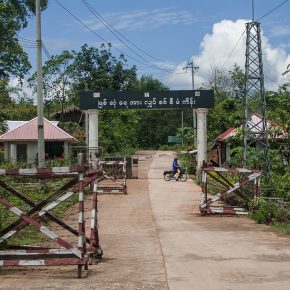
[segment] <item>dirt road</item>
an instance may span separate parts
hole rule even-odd
[[[181,290],[192,289],[196,290],[211,289],[215,290],[258,289],[290,289],[290,238],[277,235],[269,227],[257,224],[246,218],[214,216],[201,217],[198,212],[198,207],[200,188],[190,180],[184,183],[163,181],[162,170],[171,166],[172,156],[169,152],[139,152],[140,156],[145,156],[144,160],[139,162],[139,179],[128,181],[128,195],[100,195],[99,200],[99,217],[101,245],[104,251],[104,257],[101,263],[90,266],[83,279],[77,279],[76,267],[53,267],[0,269],[0,289],[138,289],[172,289]],[[76,225],[78,220],[77,207],[73,207],[66,215],[66,222]],[[86,200],[87,220],[90,213],[90,198]]]

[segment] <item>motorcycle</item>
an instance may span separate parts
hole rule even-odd
[[[176,180],[175,173],[173,170],[168,170],[170,171],[165,171],[163,172],[164,178],[165,181]],[[177,180],[178,181],[184,182],[186,181],[188,177],[184,169],[182,168],[180,168],[180,172],[178,177]]]

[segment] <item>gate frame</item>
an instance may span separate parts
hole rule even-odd
[[[201,214],[214,213],[228,214],[239,215],[247,215],[248,213],[246,209],[242,207],[218,206],[210,205],[222,197],[228,194],[233,192],[238,195],[244,199],[248,199],[243,193],[240,188],[254,180],[254,189],[253,194],[255,199],[257,198],[260,192],[260,181],[261,171],[257,169],[235,168],[231,168],[209,167],[205,162],[202,169],[202,189],[199,207]],[[224,186],[229,188],[228,189],[220,192],[210,198],[208,196],[208,175]],[[250,175],[233,184],[220,174],[223,172],[226,172],[238,174],[250,174]],[[210,173],[215,171],[222,179],[222,181],[217,178]]]
[[[127,183],[126,164],[127,164],[126,157],[125,158],[124,156],[123,161],[114,161],[98,160],[98,167],[100,167],[103,165],[117,165],[115,169],[114,167],[111,171],[107,172],[103,171],[103,176],[102,180],[98,181],[98,183],[103,180],[105,179],[113,181],[118,186],[114,187],[108,187],[100,185],[97,186],[97,193],[120,193],[127,194]],[[121,182],[111,175],[120,168],[122,168],[123,177],[122,182]]]
[[[36,179],[53,179],[67,177],[73,177],[67,183],[37,204],[29,199],[2,180],[0,180],[0,186],[10,193],[30,206],[31,208],[27,213],[12,204],[5,198],[0,196],[0,203],[9,210],[21,218],[9,225],[0,232],[0,243],[7,240],[20,230],[29,225],[33,226],[40,232],[47,236],[66,249],[41,247],[37,246],[26,246],[10,247],[10,250],[0,251],[0,267],[55,265],[78,265],[78,278],[81,278],[82,270],[82,265],[87,270],[93,259],[101,258],[103,253],[99,243],[97,220],[97,192],[94,192],[93,199],[91,223],[91,233],[90,238],[86,237],[85,232],[84,203],[84,197],[83,188],[96,181],[103,173],[98,170],[82,166],[73,166],[71,167],[34,168],[22,169],[0,169],[0,176],[9,176],[28,177]],[[78,203],[78,213],[79,217],[78,222],[78,230],[74,229],[53,215],[48,212],[72,196],[77,193],[79,194]],[[77,247],[72,246],[71,243],[66,241],[52,231],[47,227],[41,224],[42,218],[47,218],[56,223],[65,230],[78,237],[78,242]],[[70,187],[75,187],[73,190],[65,193]],[[87,251],[87,242],[90,246]],[[84,180],[84,173],[86,176]]]

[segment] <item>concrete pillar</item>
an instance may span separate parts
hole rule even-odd
[[[89,137],[88,135],[89,143],[88,145],[89,149],[89,161],[95,162],[97,161],[98,145],[99,147],[98,140],[98,119],[99,111],[97,110],[88,110],[89,127],[88,132],[89,130]]]
[[[69,153],[69,143],[66,141],[64,141],[64,159],[66,162],[69,161],[70,154]]]
[[[197,157],[198,161],[197,162],[197,167],[199,171],[202,166],[204,161],[208,162],[207,161],[207,115],[208,109],[203,108],[199,108],[196,110],[197,114]]]
[[[9,160],[9,149],[10,147],[8,142],[4,142],[4,160],[7,161]]]
[[[11,142],[10,149],[10,159],[13,164],[16,164],[17,162],[17,146],[16,144],[12,144]]]

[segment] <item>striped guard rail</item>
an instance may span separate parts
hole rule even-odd
[[[229,214],[244,215],[248,215],[248,210],[247,212],[244,208],[236,207],[230,207],[214,206],[210,206],[208,207],[200,210],[203,212],[212,213]]]
[[[239,173],[260,173],[260,170],[256,169],[237,168],[233,167],[229,168],[211,167],[206,167],[202,170],[209,172],[222,172]]]
[[[18,168],[4,169],[0,169],[0,176],[10,176],[8,175],[17,176],[29,176],[33,177],[42,176],[62,175],[69,174],[78,174],[86,171],[86,168],[82,166],[73,166],[71,167],[61,167],[41,168]]]
[[[240,181],[236,183],[231,187],[228,190],[218,193],[214,196],[208,199],[207,203],[205,203],[200,205],[200,208],[204,208],[218,200],[223,196],[234,191],[244,185],[257,178],[262,174],[259,173],[254,173],[252,174]]]

